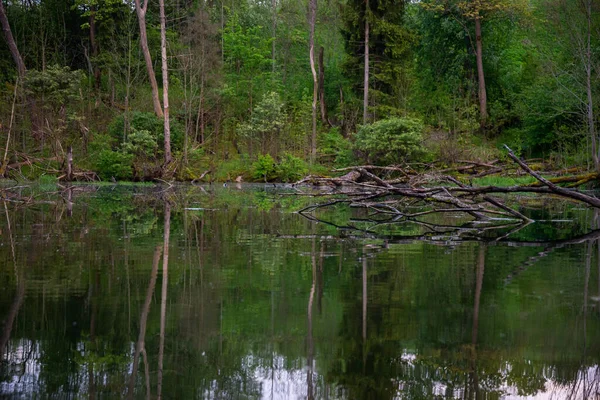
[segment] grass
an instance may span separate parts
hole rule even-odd
[[[520,185],[526,185],[531,184],[536,182],[536,179],[530,176],[522,176],[518,177],[506,176],[488,176],[478,178],[474,178],[471,183],[475,186],[491,186],[506,187]]]

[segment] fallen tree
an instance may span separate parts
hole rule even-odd
[[[548,196],[555,196],[583,203],[591,207],[600,208],[600,199],[592,195],[581,192],[576,187],[599,178],[597,173],[589,173],[566,177],[546,178],[531,168],[527,163],[516,156],[511,149],[505,146],[510,159],[522,172],[536,179],[534,184],[503,187],[497,186],[475,186],[463,182],[447,173],[458,169],[429,170],[421,173],[412,168],[395,166],[385,167],[368,165],[347,168],[336,171],[346,173],[339,177],[321,177],[309,176],[298,182],[296,188],[308,184],[325,188],[325,192],[320,195],[333,196],[332,200],[311,205],[300,210],[301,214],[314,220],[313,212],[318,209],[344,203],[352,207],[360,207],[369,210],[369,220],[375,224],[404,222],[409,221],[427,226],[419,217],[434,214],[463,214],[471,218],[471,223],[486,224],[493,228],[506,227],[506,220],[513,221],[512,225],[528,224],[534,221],[514,208],[506,204],[505,194],[526,193]],[[498,160],[488,163],[474,162],[468,165],[486,168],[490,170],[498,169]],[[429,224],[428,229],[436,233],[436,228]],[[571,187],[559,186],[566,183]],[[501,226],[496,221],[503,221]]]

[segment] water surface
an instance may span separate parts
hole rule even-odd
[[[600,262],[594,212],[571,204],[524,199],[520,209],[540,222],[515,230],[513,226],[491,231],[434,233],[422,224],[369,224],[365,212],[341,206],[316,211],[317,222],[295,212],[320,199],[289,195],[291,190],[267,186],[213,187],[147,187],[119,186],[79,186],[70,190],[30,188],[14,189],[0,207],[0,397],[107,398],[329,399],[532,398],[538,399],[597,398],[600,388]],[[462,224],[460,217],[450,215],[424,219],[441,225]]]

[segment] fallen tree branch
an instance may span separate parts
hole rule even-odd
[[[508,146],[504,145],[508,152],[509,157],[519,165],[525,171],[547,187],[553,192],[562,196],[572,198],[586,203],[596,208],[600,208],[600,199],[576,191],[563,188],[556,185],[534,171],[526,164],[517,157],[515,156],[513,152]]]

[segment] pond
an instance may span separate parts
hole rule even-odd
[[[521,211],[537,220],[532,225],[487,231],[463,225],[473,232],[435,231],[422,223],[382,224],[365,221],[366,212],[342,205],[318,209],[307,218],[296,211],[324,198],[292,195],[293,189],[265,185],[156,187],[109,185],[13,189],[0,206],[0,397],[83,398],[351,399],[510,398],[561,399],[597,398],[600,388],[600,267],[596,212],[571,203],[530,198],[517,199]],[[464,224],[459,217],[448,216],[423,219],[443,226]]]

